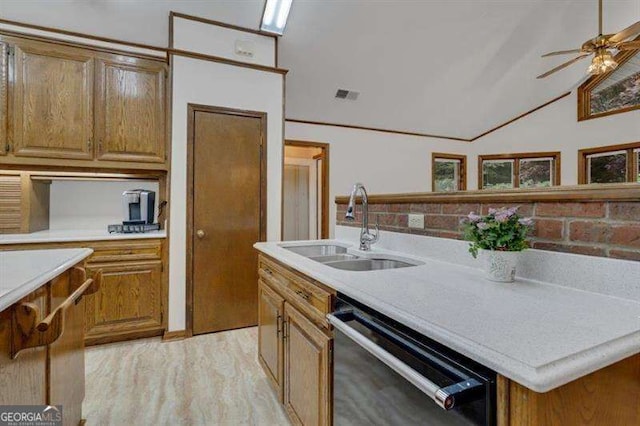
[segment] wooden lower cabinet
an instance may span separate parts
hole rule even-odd
[[[280,296],[260,279],[259,284],[258,320],[259,324],[258,344],[259,348],[259,361],[272,385],[276,391],[279,401],[283,402],[283,374],[284,370],[282,330],[284,315],[284,299]]]
[[[82,304],[85,308],[85,345],[91,345],[163,335],[167,320],[165,312],[168,294],[166,273],[163,265],[167,261],[163,239],[151,239],[50,243],[7,245],[0,246],[0,250],[18,250],[64,248],[91,248],[95,252],[83,263],[89,275],[100,269],[104,272],[101,287],[96,294],[85,297]]]
[[[12,319],[13,310],[10,308],[0,312],[0,405],[37,405],[46,403],[47,361],[47,348],[43,346],[23,350],[16,359],[11,359]],[[44,286],[22,299],[19,303],[34,303],[43,313],[47,313],[48,299],[48,288]]]
[[[293,424],[309,426],[323,426],[332,424],[331,404],[332,364],[331,359],[332,343],[332,332],[323,315],[332,309],[334,293],[310,279],[289,269],[273,260],[261,256],[259,262],[259,304],[258,327],[259,339],[258,358],[269,380],[286,410]]]
[[[101,288],[99,292],[86,298],[86,308],[87,320],[85,325],[86,339],[89,344],[100,343],[128,338],[141,337],[148,335],[157,335],[163,331],[162,296],[160,283],[162,279],[162,261],[152,261],[150,262],[124,262],[109,264],[90,264],[87,268],[89,273],[99,269],[103,270],[103,278]]]
[[[0,405],[62,405],[63,425],[74,426],[82,424],[82,405],[85,395],[84,323],[85,317],[85,297],[81,296],[90,290],[80,290],[80,286],[89,285],[80,263],[58,276],[12,306],[0,313]],[[36,328],[32,320],[40,322],[50,314],[63,316],[59,324],[54,318],[50,323],[49,329]],[[25,307],[37,307],[37,317],[25,316]],[[12,359],[11,355],[15,350],[16,356]]]
[[[498,381],[498,426],[577,426],[596,425],[613,426],[640,425],[640,355],[635,355],[626,359],[545,393],[538,393],[499,375]]]
[[[289,304],[285,302],[284,317],[285,330],[284,343],[284,405],[290,417],[294,423],[302,425],[327,425],[331,423],[330,402],[330,394],[331,372],[330,353],[332,340],[323,330],[319,328]]]

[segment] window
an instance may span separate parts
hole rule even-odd
[[[432,190],[435,192],[449,192],[462,190],[466,190],[466,156],[462,155],[438,153],[432,153]]]
[[[531,153],[511,154],[489,155],[479,156],[479,189],[535,188],[552,186],[560,184],[560,152],[549,152],[547,153]]]
[[[596,148],[584,149],[579,151],[579,183],[584,184],[609,183],[640,182],[640,171],[639,167],[640,157],[640,142],[636,143],[601,147]]]

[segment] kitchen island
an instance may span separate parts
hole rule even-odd
[[[520,278],[513,284],[492,283],[483,279],[482,272],[467,261],[455,263],[456,257],[467,249],[464,242],[421,237],[403,236],[422,239],[410,241],[405,252],[398,251],[403,245],[395,243],[394,251],[377,248],[369,253],[359,252],[353,239],[292,243],[259,243],[255,246],[266,258],[328,288],[345,295],[498,373],[497,416],[500,424],[580,424],[610,421],[614,424],[634,424],[640,420],[640,301],[630,284],[640,276],[640,269],[636,263],[554,253],[541,253],[532,249],[530,256],[559,256],[568,269],[582,267],[583,263],[597,263],[596,267],[618,271],[619,278],[612,274],[609,282],[602,282],[600,292],[579,290],[580,283],[559,284]],[[348,271],[336,269],[290,251],[286,247],[310,244],[327,244],[345,247],[348,253],[363,256],[382,255],[416,261],[421,265],[405,268],[374,271]],[[430,251],[421,246],[425,240],[431,240]],[[449,263],[438,258],[443,253],[449,257]],[[382,240],[395,238],[388,233],[383,233]],[[447,245],[437,250],[435,244]]]
[[[84,260],[92,254],[92,249],[76,249],[30,250],[0,252],[0,405],[62,405],[63,424],[76,425],[82,420],[82,401],[84,397],[84,297],[98,291],[101,279],[101,270],[88,277],[83,266]]]

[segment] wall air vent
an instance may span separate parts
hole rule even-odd
[[[359,92],[343,89],[338,89],[336,93],[335,98],[342,99],[353,100],[353,101],[357,100],[358,96],[359,96]]]

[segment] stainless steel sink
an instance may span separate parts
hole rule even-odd
[[[348,251],[345,247],[334,245],[301,245],[303,246],[298,246],[282,247],[285,249],[309,258],[317,257],[322,256],[331,256],[339,254],[344,254]]]
[[[379,255],[375,258],[363,257],[353,254],[347,253],[347,248],[341,246],[328,244],[285,246],[283,248],[292,252],[299,254],[317,262],[324,264],[333,268],[350,271],[372,271],[390,269],[395,269],[416,266],[422,263],[406,260],[390,259]]]
[[[309,259],[322,263],[351,260],[358,259],[359,257],[354,255],[348,254],[337,254],[335,255],[321,256],[317,256],[309,257]]]
[[[358,258],[358,259],[339,261],[324,263],[328,266],[338,269],[350,271],[369,271],[404,268],[418,265],[402,261],[390,259],[370,259]]]

